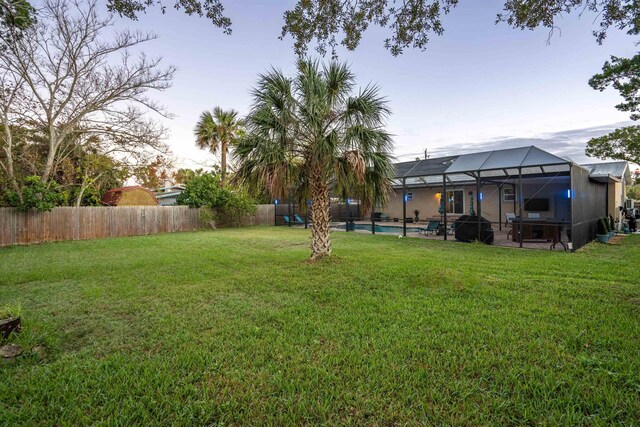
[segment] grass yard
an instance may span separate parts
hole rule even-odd
[[[619,246],[593,244],[576,253],[522,250],[354,233],[333,233],[334,258],[315,264],[307,264],[309,232],[281,227],[240,229],[50,244],[0,249],[0,304],[21,304],[24,322],[22,335],[12,340],[24,346],[26,356],[0,365],[0,423],[8,425],[200,425],[237,424],[494,425],[517,424],[581,425],[640,424],[640,238],[631,235]],[[45,344],[50,352],[43,361],[27,353],[34,344]]]

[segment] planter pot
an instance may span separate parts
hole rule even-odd
[[[610,239],[611,238],[615,236],[615,231],[613,230],[609,232]]]
[[[7,339],[12,332],[19,332],[21,327],[20,317],[14,317],[12,318],[8,318],[0,320],[0,335],[2,339]]]
[[[596,236],[597,240],[601,243],[607,243],[610,237],[609,234],[602,234],[604,235],[597,234]]]

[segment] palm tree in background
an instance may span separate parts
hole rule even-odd
[[[234,150],[239,164],[236,179],[240,182],[258,189],[266,189],[275,197],[284,197],[291,189],[301,205],[311,200],[312,240],[312,259],[318,259],[331,254],[329,229],[330,217],[330,193],[360,198],[366,210],[386,200],[393,174],[390,153],[392,146],[391,136],[384,130],[384,123],[390,111],[385,100],[379,95],[377,86],[368,86],[353,95],[355,76],[346,65],[333,62],[324,67],[315,61],[299,60],[295,78],[287,78],[278,69],[261,76],[253,94],[254,102],[247,120],[247,134]]]
[[[206,111],[202,113],[194,131],[196,138],[196,144],[199,149],[208,149],[214,156],[219,150],[221,155],[221,183],[224,187],[226,177],[227,167],[227,154],[230,147],[236,145],[244,133],[244,120],[238,117],[238,112],[234,110],[230,110],[226,111],[219,107],[215,107],[212,112]]]

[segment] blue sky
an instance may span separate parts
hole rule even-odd
[[[350,63],[361,85],[376,82],[389,101],[393,114],[388,123],[388,130],[395,135],[395,155],[399,160],[413,159],[427,149],[433,155],[533,144],[581,162],[589,160],[582,154],[588,137],[603,134],[628,120],[628,115],[613,108],[621,100],[615,91],[596,92],[586,83],[610,55],[630,56],[635,53],[634,38],[613,30],[601,47],[590,33],[596,26],[593,16],[567,15],[558,20],[559,28],[547,44],[548,30],[524,31],[512,29],[503,24],[494,25],[495,17],[504,2],[491,0],[475,1],[465,0],[444,19],[444,36],[433,37],[426,51],[410,50],[395,58],[382,47],[385,31],[373,28],[367,32],[360,47],[354,52],[339,50],[339,58]],[[197,167],[199,163],[212,163],[211,155],[194,147],[192,130],[201,111],[218,106],[247,113],[251,102],[250,91],[259,74],[273,66],[293,74],[295,60],[291,38],[279,41],[283,13],[294,1],[226,0],[226,13],[233,20],[233,35],[225,35],[206,20],[170,10],[164,15],[153,9],[136,22],[118,18],[117,25],[154,31],[160,38],[143,48],[150,55],[161,55],[166,63],[179,68],[173,88],[154,97],[164,104],[176,117],[164,122],[171,132],[169,141],[179,167]]]

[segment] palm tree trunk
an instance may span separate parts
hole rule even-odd
[[[223,187],[225,186],[225,182],[227,165],[227,144],[224,140],[221,143],[221,186]]]
[[[311,260],[317,260],[331,254],[331,246],[329,230],[330,216],[330,207],[329,188],[327,183],[322,180],[321,175],[315,172],[312,176],[311,190],[312,200],[311,209],[312,227],[312,236],[311,247],[312,251]]]

